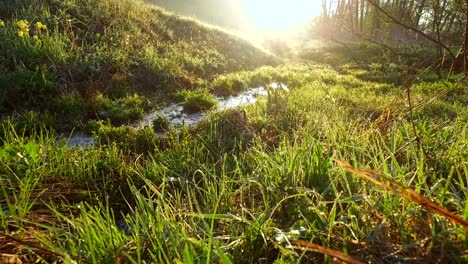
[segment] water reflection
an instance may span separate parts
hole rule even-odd
[[[153,120],[158,116],[162,116],[168,119],[170,127],[192,126],[197,124],[207,117],[208,112],[196,113],[187,113],[183,111],[183,105],[179,103],[174,103],[155,111],[151,112],[144,117],[143,120],[130,126],[130,127],[137,128],[151,127]],[[268,94],[268,89],[264,87],[258,87],[256,88],[252,88],[238,95],[225,98],[218,98],[218,106],[217,110],[224,110],[257,102],[257,96],[263,96]],[[68,140],[68,146],[72,147],[76,146],[84,148],[95,144],[95,139],[91,136],[86,135],[82,133],[77,133]],[[281,89],[286,91],[290,91],[285,84],[271,83],[268,88],[275,89]],[[164,136],[164,133],[158,133],[159,136]]]

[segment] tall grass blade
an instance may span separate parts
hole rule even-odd
[[[291,241],[292,247],[292,248],[296,249],[309,251],[324,254],[330,257],[335,258],[343,262],[351,264],[362,264],[366,263],[357,259],[350,256],[345,255],[342,253],[338,251],[322,246],[315,244],[310,242],[297,240],[298,241]]]
[[[216,250],[219,257],[220,257],[221,261],[222,264],[232,264],[232,262],[229,258],[221,249],[215,242],[214,245],[214,246]]]
[[[465,232],[468,232],[468,221],[463,220],[460,216],[450,212],[444,207],[430,200],[426,197],[420,194],[409,188],[405,187],[398,183],[390,179],[386,176],[370,169],[358,169],[343,161],[336,159],[335,158],[335,162],[341,167],[381,187],[415,203],[416,203],[433,212],[442,216],[444,216],[453,221],[465,227]],[[389,182],[389,185],[386,184],[378,180],[379,178]]]

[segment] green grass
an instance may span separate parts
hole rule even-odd
[[[146,100],[136,94],[132,96],[126,96],[126,97],[113,100],[101,94],[99,94],[90,101],[88,108],[89,116],[93,116],[98,119],[110,120],[114,124],[123,124],[133,122],[140,120],[144,117],[145,112],[150,108],[150,103]]]
[[[211,94],[206,91],[201,90],[197,91],[183,91],[176,94],[177,99],[182,102],[184,111],[189,113],[193,113],[210,110],[217,106],[217,101],[215,97]]]
[[[169,121],[166,117],[157,115],[152,121],[152,127],[156,132],[160,132],[167,131],[169,128]]]
[[[134,1],[64,1],[35,1],[16,1],[0,6],[0,17],[5,23],[0,41],[0,84],[8,88],[2,106],[9,115],[0,122],[0,245],[12,245],[1,249],[20,257],[24,262],[111,263],[333,263],[332,259],[323,255],[289,247],[294,239],[308,241],[334,249],[367,262],[378,261],[423,263],[429,259],[443,263],[462,263],[468,261],[466,231],[460,226],[418,205],[359,178],[337,165],[335,159],[343,160],[358,168],[371,168],[412,189],[468,220],[468,151],[467,83],[456,84],[431,78],[429,73],[410,86],[413,112],[409,111],[405,89],[401,85],[405,75],[399,72],[404,62],[395,60],[388,75],[361,56],[363,67],[354,67],[340,51],[330,52],[340,62],[324,61],[320,64],[293,62],[273,67],[268,56],[240,40],[221,31]],[[164,138],[157,137],[151,127],[139,130],[119,125],[138,119],[149,107],[147,94],[165,101],[173,95],[185,105],[194,104],[197,111],[211,109],[215,98],[208,91],[224,96],[235,94],[249,87],[264,86],[273,82],[286,84],[290,91],[272,90],[253,104],[240,108],[210,112],[209,117],[195,127],[167,131]],[[96,138],[97,144],[84,149],[71,147],[54,131],[82,127]],[[14,22],[20,18],[49,25],[39,45],[32,39],[18,39]],[[70,40],[67,19],[71,19],[75,43]],[[2,233],[28,243],[14,243]],[[240,45],[226,45],[226,39]],[[158,119],[159,129],[166,122]],[[369,47],[370,55],[378,51]],[[382,74],[374,76],[372,68]]]
[[[26,139],[21,136],[5,138],[2,158],[4,190],[2,224],[4,231],[15,230],[15,236],[26,237],[31,227],[38,234],[35,242],[61,255],[47,258],[99,263],[114,263],[118,258],[121,262],[140,263],[144,261],[165,262],[209,263],[229,260],[235,263],[250,263],[265,259],[272,262],[330,262],[326,257],[286,247],[289,240],[298,239],[314,242],[365,260],[389,258],[394,262],[410,256],[421,261],[428,255],[441,261],[456,262],[467,259],[460,254],[466,239],[463,229],[415,204],[355,177],[332,163],[335,158],[347,161],[358,167],[370,167],[417,191],[467,219],[466,188],[468,128],[466,124],[468,113],[462,104],[464,97],[448,94],[415,111],[414,121],[421,141],[417,143],[400,88],[361,80],[351,75],[341,75],[329,69],[297,64],[268,70],[283,72],[287,69],[302,76],[283,81],[298,84],[290,87],[292,92],[272,93],[244,110],[235,109],[213,114],[197,128],[170,133],[167,138],[155,141],[150,131],[133,132],[129,129],[101,125],[94,131],[101,144],[85,150],[57,145],[55,137],[45,130]],[[445,85],[437,83],[421,83],[413,87],[414,105],[424,104]],[[399,117],[384,125],[375,113],[384,113],[386,109],[392,109],[392,115]],[[51,190],[62,194],[74,190],[66,199],[50,196]],[[49,221],[42,222],[33,217],[44,211]],[[15,188],[7,186],[31,186],[12,193]],[[14,135],[14,130],[7,127],[8,135]],[[32,248],[37,255],[48,254]],[[453,93],[466,93],[466,87]],[[440,109],[452,109],[452,114]],[[439,253],[443,246],[446,254]]]
[[[220,29],[186,18],[180,17],[138,0],[61,1],[53,0],[22,0],[3,5],[0,9],[0,17],[4,24],[0,29],[0,112],[5,113],[24,110],[49,111],[64,121],[59,129],[68,129],[95,116],[86,114],[86,110],[78,106],[73,109],[81,120],[68,120],[60,107],[64,103],[56,99],[70,100],[72,95],[75,101],[99,101],[107,105],[101,96],[114,100],[130,97],[136,94],[153,97],[160,101],[170,100],[169,95],[180,90],[204,88],[207,82],[218,75],[243,70],[251,70],[263,65],[277,64],[277,59],[263,50],[254,46],[247,41]],[[129,117],[136,121],[141,113],[111,114],[116,118],[115,123],[125,123]]]
[[[387,47],[366,43],[347,43],[344,45],[333,43],[321,44],[314,43],[307,46],[300,52],[299,57],[312,62],[331,66],[342,74],[351,74],[365,81],[372,81],[397,85],[402,85],[407,79],[400,76],[411,76],[418,75],[419,79],[433,82],[446,76],[448,70],[441,71],[442,77],[438,76],[433,63],[438,57],[434,50],[423,46],[406,46],[403,44],[399,47],[391,49]],[[450,66],[444,65],[446,70]],[[418,74],[421,72],[425,74]]]

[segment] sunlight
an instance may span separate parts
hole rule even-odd
[[[249,19],[255,28],[261,31],[274,32],[279,32],[286,31],[294,27],[305,23],[315,16],[320,15],[321,7],[321,0],[290,0],[286,1],[282,0],[243,0],[244,7]]]

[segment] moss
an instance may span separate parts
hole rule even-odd
[[[152,128],[157,132],[161,132],[165,131],[169,129],[169,121],[166,117],[157,115],[152,121]]]
[[[144,99],[139,96],[135,94],[132,96],[127,96],[123,98],[115,99],[111,99],[105,95],[99,94],[91,100],[88,106],[90,115],[100,119],[108,119],[114,124],[122,124],[132,122],[136,120],[141,120],[144,116],[145,108],[148,108],[148,103],[145,103]]]
[[[217,103],[217,99],[211,94],[203,90],[197,91],[181,91],[176,94],[176,98],[181,102],[182,102],[184,111],[189,113],[193,113],[210,110],[216,107]]]
[[[198,94],[188,98],[186,102],[183,105],[184,111],[190,113],[199,112],[208,110],[212,109],[216,106],[217,102],[215,98],[212,96],[202,94]]]
[[[243,77],[239,75],[232,75],[230,76],[221,76],[215,79],[212,86],[211,91],[212,89],[213,93],[219,96],[223,96],[224,97],[236,94],[245,90],[248,88],[247,80],[243,79]]]
[[[90,128],[94,133],[94,135],[98,140],[101,145],[110,145],[115,144],[121,149],[127,152],[138,153],[149,153],[154,152],[159,145],[159,140],[151,128],[137,129],[132,128],[123,126],[117,127],[113,127],[101,122],[93,122],[90,124]]]
[[[110,123],[102,120],[96,120],[92,119],[87,122],[84,128],[85,132],[91,135],[97,134],[102,126],[110,126]]]

